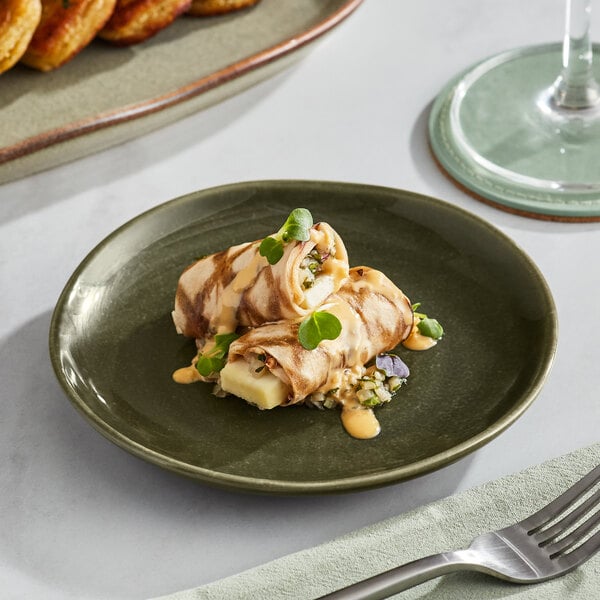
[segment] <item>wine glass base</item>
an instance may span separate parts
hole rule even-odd
[[[553,111],[548,94],[560,70],[562,47],[559,43],[509,51],[484,60],[449,82],[434,102],[429,122],[430,145],[437,161],[450,176],[478,197],[501,208],[529,216],[559,220],[600,221],[600,106],[582,110]],[[594,46],[595,76],[600,82],[600,47]]]

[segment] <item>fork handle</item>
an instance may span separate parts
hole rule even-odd
[[[319,600],[379,600],[429,580],[457,570],[472,568],[472,566],[461,551],[454,551],[424,557],[392,569],[324,596]]]

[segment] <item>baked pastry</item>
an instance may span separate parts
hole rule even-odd
[[[42,71],[47,71],[57,68],[71,59],[80,51],[90,43],[97,33],[105,24],[115,8],[116,0],[42,0],[42,13],[40,22],[21,61],[25,64]]]
[[[41,0],[7,0],[0,3],[0,73],[10,69],[23,55],[40,21],[42,8]]]
[[[223,14],[231,12],[252,6],[258,3],[259,0],[192,0],[191,8],[189,10],[187,14],[193,16],[209,16]]]
[[[191,5],[191,0],[117,0],[115,9],[111,17],[105,26],[99,33],[99,37],[117,45],[129,45],[141,42],[151,37],[169,25],[181,14],[187,11]]]

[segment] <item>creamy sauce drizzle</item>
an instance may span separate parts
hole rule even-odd
[[[430,337],[422,335],[419,331],[417,326],[421,319],[415,316],[414,323],[410,334],[407,339],[402,342],[403,346],[411,350],[418,351],[423,351],[431,348],[437,344],[437,341]]]
[[[347,433],[351,436],[358,439],[370,439],[376,437],[381,431],[380,425],[372,409],[368,408],[350,407],[343,406],[341,416],[342,423]]]
[[[362,406],[356,397],[355,387],[358,380],[365,373],[365,367],[361,365],[356,365],[352,368],[339,369],[329,376],[327,385],[339,388],[337,401],[341,406],[341,420],[345,430],[351,436],[358,439],[370,439],[376,437],[381,431],[380,425],[372,409]]]
[[[175,371],[172,375],[172,379],[177,383],[182,384],[189,384],[201,381],[201,377],[199,373],[194,364],[193,364],[186,367],[180,368]]]
[[[364,334],[365,332],[359,315],[347,304],[340,302],[326,310],[337,317],[343,325],[341,335],[340,346],[345,349],[346,359],[346,367],[352,369],[357,367],[361,368],[366,360],[371,347],[371,342]],[[335,374],[335,371],[328,376],[330,377]],[[329,387],[339,387],[334,384]]]
[[[235,331],[238,324],[237,315],[242,296],[245,290],[253,284],[257,277],[261,269],[267,265],[267,259],[260,255],[257,250],[254,255],[247,265],[239,271],[231,282],[223,291],[220,312],[211,319],[211,326],[219,333]]]

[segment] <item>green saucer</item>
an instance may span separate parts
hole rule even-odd
[[[441,167],[454,179],[478,197],[503,209],[533,217],[570,221],[600,221],[600,106],[587,112],[594,117],[592,124],[584,124],[581,111],[558,121],[548,117],[547,93],[561,69],[561,44],[552,44],[505,52],[482,61],[453,79],[437,97],[430,116],[429,131],[431,148]],[[600,82],[600,48],[594,47],[595,76]]]

